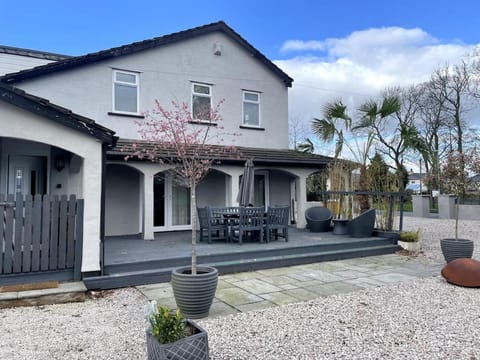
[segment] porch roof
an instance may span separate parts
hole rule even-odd
[[[241,147],[237,147],[229,152],[229,148],[224,146],[211,146],[218,149],[219,156],[217,160],[224,164],[239,164],[243,166],[247,158],[252,158],[256,166],[260,165],[267,166],[282,166],[318,168],[327,165],[333,158],[315,154],[306,154],[296,151],[288,149],[274,149]],[[119,139],[114,147],[107,151],[107,157],[111,159],[122,159],[126,156],[134,153],[134,143],[137,150],[147,149],[152,147],[152,143],[140,140],[124,139]],[[165,150],[165,157],[172,157],[172,154]],[[134,158],[130,161],[151,161],[147,159],[142,160]]]
[[[10,74],[6,75],[0,80],[9,83],[14,83],[26,79],[48,74],[53,72],[66,70],[93,63],[154,48],[197,37],[203,35],[215,32],[221,32],[235,41],[255,58],[281,79],[287,87],[291,87],[293,79],[284,72],[282,70],[225,23],[224,21],[219,21],[213,23],[170,34],[113,48],[70,58]]]
[[[21,108],[30,112],[49,119],[68,127],[85,133],[98,139],[108,145],[113,146],[117,139],[114,131],[100,125],[93,120],[74,113],[68,109],[51,103],[46,99],[28,93],[20,89],[4,83],[0,82],[0,99],[8,103]]]

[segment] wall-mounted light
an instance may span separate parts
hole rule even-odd
[[[55,169],[59,172],[61,172],[65,167],[65,160],[62,156],[58,156],[55,158],[54,165]]]
[[[221,56],[222,52],[222,48],[220,44],[217,41],[214,45],[213,54],[217,56]]]

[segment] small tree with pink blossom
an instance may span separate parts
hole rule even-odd
[[[164,108],[157,99],[154,109],[144,113],[145,119],[141,121],[137,121],[138,131],[143,141],[133,144],[133,153],[126,156],[126,160],[132,157],[149,160],[167,166],[178,184],[189,188],[191,197],[190,208],[192,231],[191,268],[192,274],[196,274],[196,234],[197,230],[196,193],[196,187],[207,174],[215,163],[222,158],[238,158],[237,150],[233,145],[225,146],[220,146],[225,141],[225,137],[230,137],[234,143],[235,133],[230,134],[226,133],[221,125],[220,107],[224,101],[219,102],[214,108],[209,108],[202,113],[201,120],[194,119],[187,103],[180,104],[172,100],[171,109]]]

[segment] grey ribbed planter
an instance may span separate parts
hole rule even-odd
[[[147,348],[148,360],[208,360],[209,358],[208,336],[206,331],[193,321],[187,320],[187,326],[192,329],[193,334],[175,342],[166,344],[160,344],[151,332],[147,331]]]
[[[176,303],[182,314],[185,318],[198,319],[208,316],[211,305],[216,291],[218,279],[218,270],[212,267],[204,266],[197,266],[197,275],[191,275],[191,266],[174,269],[172,272],[171,282]]]
[[[445,259],[447,263],[448,263],[456,259],[463,258],[471,258],[473,253],[473,241],[468,239],[461,239],[447,238],[445,239],[441,239],[441,249]]]

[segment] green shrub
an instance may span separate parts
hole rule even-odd
[[[399,240],[405,242],[415,242],[419,241],[419,234],[420,230],[419,229],[416,231],[405,231],[400,233],[400,235]]]
[[[150,303],[148,319],[150,324],[152,334],[161,344],[172,343],[185,337],[185,321],[178,309],[175,313],[167,307],[155,304],[157,303],[155,302]]]

